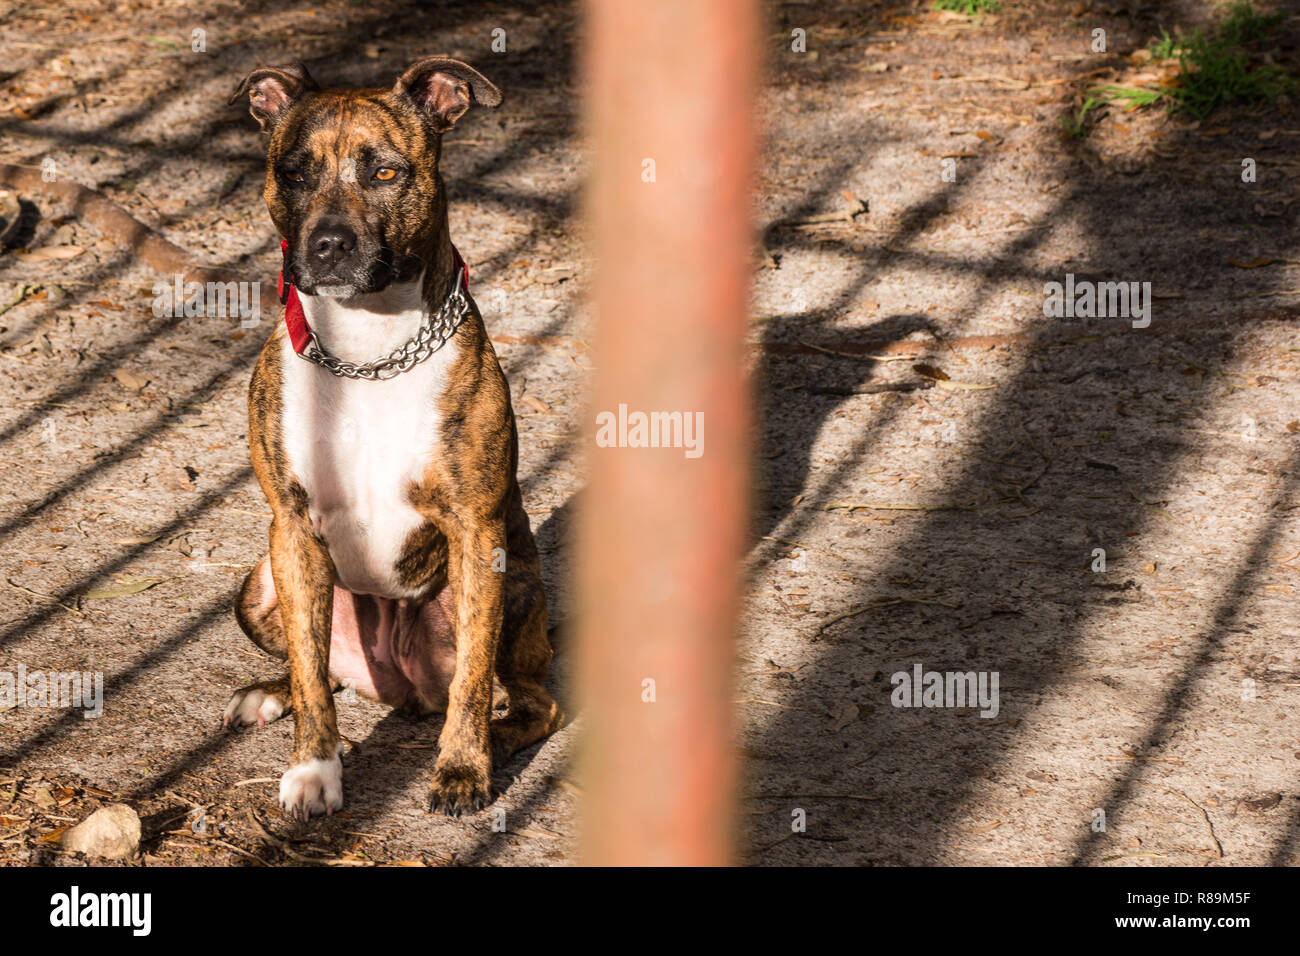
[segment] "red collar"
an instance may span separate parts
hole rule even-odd
[[[301,355],[311,339],[312,332],[304,313],[297,291],[292,282],[292,277],[286,283],[285,274],[288,269],[288,259],[287,242],[282,240],[282,269],[278,277],[277,290],[281,303],[285,305],[285,324],[295,352]],[[469,278],[468,265],[453,245],[452,249],[455,267],[463,271],[463,286],[465,293],[469,292]]]

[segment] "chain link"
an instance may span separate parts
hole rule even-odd
[[[346,362],[328,354],[314,332],[309,330],[309,344],[299,356],[325,369],[335,376],[361,380],[388,380],[424,361],[440,349],[455,332],[468,312],[469,302],[462,289],[462,273],[457,269],[456,286],[436,313],[426,314],[415,336],[383,358],[363,364]]]

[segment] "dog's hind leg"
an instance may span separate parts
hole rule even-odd
[[[258,564],[245,578],[236,602],[236,618],[241,628],[251,641],[272,656],[282,661],[287,660],[287,644],[280,616],[278,599],[275,590],[271,572],[269,555],[265,555]]]
[[[270,558],[267,554],[245,578],[236,602],[236,618],[242,630],[260,648],[281,661],[287,660],[287,644],[280,619],[279,606],[270,571]],[[223,713],[223,726],[236,729],[242,726],[263,725],[277,720],[290,710],[290,692],[288,674],[244,686],[233,694]]]
[[[514,753],[546,737],[563,725],[564,716],[545,686],[553,653],[547,634],[547,606],[535,543],[520,501],[516,498],[508,524],[509,551],[504,586],[502,634],[497,649],[496,676],[508,694],[509,704],[507,715],[492,720],[490,727],[494,764],[498,766]]]
[[[236,618],[241,628],[251,641],[274,658],[286,662],[288,651],[270,568],[270,558],[267,554],[245,578],[236,602]],[[291,700],[288,673],[242,687],[233,694],[223,713],[223,725],[232,729],[255,724],[261,726],[274,721],[290,712]],[[337,690],[342,685],[334,681],[332,690]]]

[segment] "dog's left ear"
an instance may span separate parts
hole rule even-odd
[[[421,59],[410,66],[399,78],[394,88],[395,93],[406,96],[431,117],[440,131],[452,128],[457,120],[469,109],[471,102],[490,107],[498,107],[503,99],[498,88],[470,66],[452,58],[435,56]]]

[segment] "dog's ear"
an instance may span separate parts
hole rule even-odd
[[[409,98],[415,105],[429,116],[440,131],[452,128],[457,120],[469,109],[471,102],[490,107],[498,107],[503,99],[498,88],[470,66],[453,58],[434,56],[424,58],[411,65],[399,78],[394,88],[396,94]]]
[[[247,92],[251,114],[259,123],[263,132],[272,129],[292,104],[305,92],[319,89],[302,62],[281,68],[258,68],[248,74],[228,102],[232,106]]]

